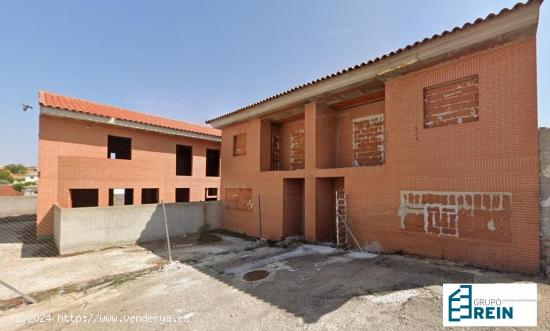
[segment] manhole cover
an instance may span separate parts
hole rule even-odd
[[[246,281],[255,281],[263,279],[269,275],[269,272],[265,270],[256,270],[249,272],[244,275],[243,278]]]

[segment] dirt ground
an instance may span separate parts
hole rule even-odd
[[[480,283],[534,281],[538,283],[538,329],[550,329],[550,285],[541,278],[515,274],[508,274],[458,266],[435,260],[389,255],[359,254],[322,246],[292,244],[288,247],[256,247],[255,243],[223,235],[223,241],[186,248],[176,252],[180,261],[146,275],[118,279],[83,291],[53,296],[41,302],[1,312],[0,321],[3,330],[25,329],[86,330],[120,329],[125,330],[237,330],[305,329],[320,330],[353,329],[388,330],[442,329],[442,284],[457,282]],[[264,270],[268,272],[267,278],[247,282],[242,276],[252,270]]]

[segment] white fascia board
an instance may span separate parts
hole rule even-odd
[[[163,127],[126,120],[117,119],[113,117],[108,117],[83,113],[51,107],[40,106],[40,110],[41,114],[57,117],[73,119],[118,126],[123,127],[148,131],[165,134],[205,140],[217,142],[221,142],[221,137],[217,137],[194,132],[186,131]]]
[[[430,60],[446,54],[457,51],[512,32],[532,27],[535,34],[538,21],[540,4],[532,4],[518,9],[498,17],[436,39],[384,59],[377,62],[330,79],[312,85],[265,102],[234,114],[208,122],[215,128],[222,128],[233,123],[240,122],[284,107],[325,93],[369,80],[388,72],[406,67],[412,64]]]

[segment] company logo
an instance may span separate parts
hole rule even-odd
[[[537,284],[443,284],[443,326],[537,326]]]

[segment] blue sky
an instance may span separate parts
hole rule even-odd
[[[517,1],[475,0],[448,1],[434,0],[408,1],[325,0],[157,1],[38,1],[0,1],[0,107],[0,164],[19,162],[31,165],[37,163],[37,93],[40,89],[196,123],[230,111],[304,82],[375,57],[415,41],[513,5]],[[549,3],[542,6],[538,34],[538,66],[539,126],[550,126],[550,96],[542,91],[550,91],[550,14]],[[23,113],[20,106],[23,102],[35,106],[34,111]]]

